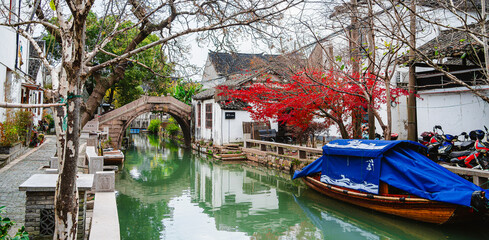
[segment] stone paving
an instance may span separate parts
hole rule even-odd
[[[40,146],[36,148],[30,149],[24,154],[4,167],[0,169],[0,206],[6,206],[2,214],[3,217],[8,217],[17,223],[10,231],[15,233],[20,226],[24,225],[25,211],[25,200],[26,196],[25,192],[19,190],[19,185],[21,184],[34,174],[43,173],[42,166],[48,166],[50,157],[54,156],[56,151],[56,141],[55,136],[51,136],[47,135],[44,143]]]

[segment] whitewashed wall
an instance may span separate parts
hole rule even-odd
[[[16,46],[16,35],[15,31],[10,28],[4,27],[5,26],[0,26],[0,34],[1,38],[0,51],[0,64],[10,69],[14,69],[15,68]],[[0,80],[3,80],[5,77],[5,75],[0,75]]]
[[[460,88],[440,89],[419,92],[421,99],[417,99],[417,109],[418,135],[424,131],[431,131],[434,125],[441,125],[446,133],[457,135],[464,131],[468,132],[477,129],[484,129],[484,125],[489,127],[489,104],[474,95],[465,88],[461,87]],[[489,86],[485,92],[485,96],[489,96]]]
[[[235,142],[240,142],[244,140],[243,131],[243,122],[249,122],[253,121],[250,115],[247,111],[233,110],[220,110],[220,119],[221,119],[220,123],[221,125],[220,136],[218,136],[219,141],[223,144]],[[225,112],[235,112],[235,119],[225,119]]]
[[[203,85],[203,89],[209,89],[225,82],[225,77],[223,77],[219,76],[214,66],[208,57],[205,64],[202,77],[201,84]]]

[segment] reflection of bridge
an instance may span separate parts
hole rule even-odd
[[[186,146],[190,146],[191,137],[190,136],[190,129],[191,107],[184,103],[172,97],[165,97],[143,96],[141,98],[114,110],[103,115],[98,118],[99,128],[101,131],[105,127],[109,127],[109,135],[112,140],[111,144],[116,147],[120,147],[124,133],[127,128],[135,118],[144,113],[154,111],[161,111],[169,114],[177,121],[180,126],[184,136]]]

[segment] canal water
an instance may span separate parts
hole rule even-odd
[[[123,168],[116,175],[117,202],[122,240],[148,239],[305,239],[489,239],[488,223],[477,222],[470,226],[439,226],[402,219],[366,210],[324,197],[309,189],[299,181],[292,181],[287,174],[246,163],[228,163],[216,162],[204,155],[196,154],[178,147],[170,142],[161,141],[155,136],[134,134],[130,140],[131,144],[125,153],[126,157]]]

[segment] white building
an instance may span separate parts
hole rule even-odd
[[[489,127],[489,104],[475,94],[466,87],[456,84],[441,72],[435,70],[421,61],[416,63],[416,80],[417,92],[419,96],[416,101],[418,132],[431,131],[434,125],[441,125],[446,133],[457,135],[464,131],[468,133],[472,130],[479,129],[484,129],[484,125]],[[481,65],[486,64],[483,62],[479,62],[475,59],[485,59],[481,50],[476,57],[472,49],[482,49],[482,46],[476,42],[471,40],[469,34],[457,31],[449,30],[444,30],[436,38],[426,43],[418,49],[426,55],[430,56],[442,67],[469,86],[478,90],[482,95],[489,96],[489,87],[487,80],[487,76],[482,73]],[[478,31],[478,25],[469,25],[471,30]],[[406,82],[406,79],[399,79],[399,82]],[[438,54],[433,53],[435,48]],[[401,78],[407,76],[401,74]],[[405,107],[400,104],[400,108]]]
[[[210,52],[206,62],[202,80],[203,85],[206,90],[198,94],[193,97],[192,105],[194,112],[194,137],[196,141],[200,140],[213,141],[214,144],[222,145],[223,144],[243,141],[245,136],[243,129],[244,123],[249,123],[253,122],[250,113],[244,110],[245,104],[241,102],[234,101],[230,101],[220,96],[215,87],[221,85],[232,87],[240,87],[248,85],[255,81],[259,81],[263,72],[267,70],[261,66],[254,65],[253,62],[263,61],[267,62],[278,56],[273,55],[232,53],[224,53]],[[269,123],[269,126],[277,130],[278,127],[276,123]]]
[[[38,58],[37,52],[34,51],[29,41],[24,37],[17,33],[15,28],[0,26],[0,102],[13,103],[25,103],[34,104],[43,103],[43,81],[45,77],[44,71],[42,71],[42,65]],[[35,125],[42,119],[42,108],[29,109],[33,113]],[[8,113],[11,109],[0,108],[0,122],[5,121]],[[16,19],[15,14],[10,14],[8,19],[0,19],[2,21],[15,23]],[[12,12],[18,12],[15,1],[10,1],[10,8]],[[39,40],[41,47],[44,47],[44,42]]]
[[[420,96],[417,100],[417,123],[418,135],[423,132],[432,130],[434,125],[441,125],[446,132],[452,134],[459,134],[463,131],[468,132],[475,129],[481,129],[484,125],[489,125],[488,111],[489,105],[463,87],[452,85],[442,85],[443,78],[447,84],[447,79],[442,76],[443,74],[424,64],[416,64],[417,91]],[[403,46],[394,59],[406,53],[408,47],[394,35],[389,36],[393,30],[401,28],[391,19],[392,8],[379,9],[374,6],[374,29],[376,49],[376,64],[381,71],[394,73],[390,80],[391,86],[407,88],[408,78],[408,68],[401,65],[396,66],[383,61],[387,59],[388,51],[391,46]],[[349,67],[348,37],[345,30],[350,26],[339,26],[335,32],[322,39],[319,43],[312,46],[309,60],[315,64],[319,64],[327,69],[344,64]],[[439,61],[441,57],[433,55],[436,49],[441,50],[437,44],[441,42],[451,40],[450,44],[444,44],[445,48],[456,48],[462,41],[460,36],[448,35],[449,31],[445,31],[440,27],[417,19],[416,46],[424,51],[431,50],[431,54]],[[431,21],[452,27],[462,26],[462,22],[451,12],[438,6],[431,1],[420,1],[417,10],[428,17]],[[392,103],[392,133],[398,133],[400,139],[407,139],[407,96],[398,97],[399,104]],[[475,66],[469,66],[463,67],[461,62],[455,64],[450,61],[458,57],[460,61],[461,54],[450,58],[445,58],[438,62],[456,70],[452,73],[469,81],[471,78],[467,76],[476,72]],[[368,29],[366,25],[365,8],[359,14],[360,29],[359,33],[363,51],[368,47],[366,34]],[[360,49],[361,59],[361,69],[367,69],[368,63],[367,54]],[[385,124],[387,124],[387,115],[385,104],[378,111]],[[349,13],[346,6],[337,10],[344,14],[344,23],[349,23]],[[376,119],[376,130],[378,134],[382,131]],[[437,88],[426,88],[422,86],[438,84]],[[409,15],[401,16],[407,23],[408,28]],[[489,86],[480,86],[481,89],[487,89]],[[467,22],[472,23],[473,19],[468,18]],[[468,35],[463,39],[471,39]],[[469,13],[475,9],[468,9]],[[334,128],[331,133],[334,135]],[[486,96],[489,91],[485,91]]]

